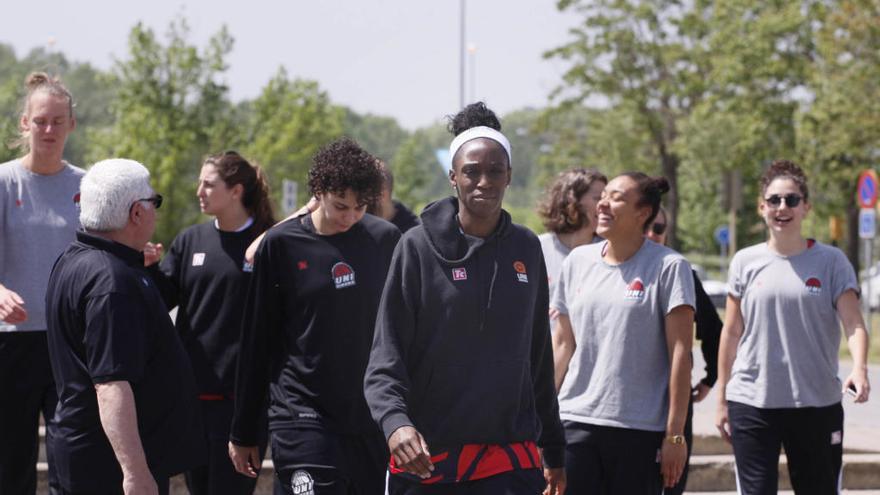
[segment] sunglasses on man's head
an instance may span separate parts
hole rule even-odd
[[[767,204],[774,208],[778,208],[782,203],[784,201],[788,208],[794,208],[798,206],[803,198],[798,194],[793,193],[791,194],[781,195],[775,194],[763,199]]]
[[[666,229],[667,225],[664,223],[653,223],[650,228],[653,234],[656,235],[663,235]]]

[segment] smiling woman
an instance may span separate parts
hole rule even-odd
[[[727,304],[720,345],[718,381],[720,388],[716,424],[722,435],[732,443],[737,464],[738,485],[745,493],[768,494],[777,492],[777,463],[781,445],[787,454],[792,486],[797,493],[836,493],[841,473],[843,434],[842,391],[852,388],[855,402],[867,402],[870,390],[867,373],[868,337],[859,308],[857,284],[854,269],[840,250],[803,237],[801,224],[811,209],[807,179],[799,165],[787,160],[775,160],[761,178],[758,209],[769,231],[768,241],[737,252],[730,263]],[[842,383],[838,378],[838,352],[843,324],[853,362],[853,370]]]
[[[16,144],[27,153],[22,157],[0,165],[0,395],[8,406],[0,407],[0,463],[0,493],[34,493],[36,485],[36,444],[38,420],[41,410],[46,421],[50,485],[55,487],[56,479],[51,447],[54,431],[53,418],[57,397],[48,356],[46,333],[45,294],[51,268],[55,260],[74,238],[79,225],[79,183],[85,172],[62,159],[67,138],[76,126],[72,96],[60,80],[43,73],[32,73],[26,81],[27,94],[23,101],[19,122],[20,136]]]

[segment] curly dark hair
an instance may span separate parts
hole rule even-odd
[[[377,158],[361,148],[355,141],[347,137],[343,137],[329,143],[321,148],[313,158],[313,164],[309,172],[308,185],[313,196],[326,193],[341,194],[350,189],[357,195],[358,204],[374,205],[380,195],[383,182]]]
[[[784,178],[793,181],[799,188],[805,202],[807,202],[809,197],[807,178],[801,167],[795,162],[783,159],[779,159],[773,161],[761,177],[760,182],[761,197],[758,201],[763,201],[764,194],[771,183],[778,178]]]
[[[661,176],[657,177],[651,177],[641,172],[626,172],[619,175],[628,177],[636,182],[639,195],[639,199],[636,204],[637,207],[649,206],[651,209],[651,213],[642,226],[645,231],[654,220],[660,208],[661,204],[662,195],[670,190],[670,185],[667,178]]]
[[[575,168],[561,172],[553,182],[548,186],[542,199],[538,205],[537,212],[542,218],[542,223],[547,230],[559,234],[574,232],[585,226],[589,220],[586,212],[582,211],[580,204],[583,195],[587,193],[594,182],[598,181],[607,184],[607,177],[594,169]]]
[[[478,126],[486,126],[501,132],[501,124],[495,113],[491,110],[482,102],[477,102],[468,105],[453,116],[447,116],[448,121],[447,130],[455,136],[471,128]]]

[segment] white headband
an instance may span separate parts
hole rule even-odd
[[[453,159],[456,153],[466,142],[479,138],[487,138],[497,142],[504,148],[508,156],[508,160],[512,162],[511,146],[507,138],[500,132],[492,128],[484,126],[478,126],[466,130],[455,137],[449,147],[450,156],[450,160]]]

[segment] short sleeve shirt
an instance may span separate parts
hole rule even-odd
[[[122,474],[112,448],[102,429],[94,384],[116,381],[128,381],[133,393],[140,437],[148,465],[155,476],[168,476],[195,466],[202,451],[202,434],[197,415],[196,389],[192,369],[157,289],[143,267],[143,254],[117,243],[78,231],[77,238],[60,257],[49,278],[46,300],[48,328],[48,345],[59,396],[55,417],[56,432],[52,446],[60,482],[67,490],[92,493],[106,492],[108,488],[121,486]]]
[[[678,306],[695,306],[693,278],[689,263],[679,254],[647,239],[637,253],[621,264],[611,266],[601,258],[607,242],[576,247],[564,262],[551,305],[570,318],[576,346],[559,394],[560,415],[562,419],[583,423],[651,431],[665,431],[668,412],[668,390],[670,369],[665,332],[665,316]]]
[[[795,256],[784,256],[772,251],[765,242],[736,252],[729,269],[729,295],[740,300],[743,323],[743,330],[726,392],[726,399],[762,408],[824,407],[841,401],[841,386],[838,376],[838,354],[841,337],[840,323],[836,311],[836,301],[847,290],[858,290],[854,268],[839,249],[810,240],[807,249]]]

